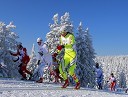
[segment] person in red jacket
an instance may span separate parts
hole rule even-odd
[[[15,60],[15,62],[19,60],[21,61],[19,62],[21,62],[19,66],[19,71],[18,69],[19,72],[22,76],[22,80],[27,79],[26,73],[30,75],[31,78],[32,74],[31,72],[26,69],[28,68],[26,68],[28,63],[30,59],[28,55],[27,54],[27,49],[22,46],[22,43],[19,43],[17,46],[17,52],[15,53],[10,52],[10,54],[14,56],[18,56],[18,58],[19,59]]]

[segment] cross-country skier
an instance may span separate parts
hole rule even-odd
[[[111,91],[115,91],[116,83],[116,79],[113,73],[112,72],[108,82],[110,83],[110,87]]]
[[[76,75],[75,73],[76,63],[76,52],[74,48],[75,46],[75,39],[74,35],[70,32],[63,30],[61,33],[60,40],[60,44],[62,45],[58,46],[57,47],[59,54],[63,53],[62,52],[64,53],[63,57],[60,62],[59,69],[61,75],[65,81],[64,86],[63,84],[62,88],[66,88],[69,84],[69,82],[68,75],[72,76],[72,77],[76,83],[75,89],[79,89],[80,88],[80,84],[79,80]]]
[[[98,89],[102,89],[103,76],[103,73],[100,67],[99,68],[99,63],[96,63],[95,68],[96,80],[97,85]]]
[[[39,52],[38,63],[37,62],[38,66],[39,64],[38,69],[40,79],[35,82],[39,83],[42,83],[43,81],[43,72],[45,65],[46,65],[50,66],[52,63],[52,57],[50,53],[49,54],[48,49],[46,43],[43,42],[42,38],[38,37],[40,38],[37,38],[38,48],[39,46],[39,50],[38,54]]]
[[[16,53],[12,53],[10,50],[10,54],[14,56],[18,56],[18,59],[14,61],[16,61],[20,60],[21,64],[20,62],[19,68],[19,72],[22,76],[21,80],[22,78],[22,80],[27,79],[26,73],[31,75],[30,76],[31,78],[32,74],[30,71],[28,71],[26,67],[27,67],[27,63],[28,63],[30,59],[28,55],[27,54],[27,49],[23,47],[21,42],[20,41],[17,45],[17,52]]]
[[[59,78],[61,82],[63,81],[62,77],[60,77],[59,67],[59,63],[56,58],[57,54],[58,53],[54,53],[52,56],[53,61],[51,66],[50,73],[52,75],[55,77],[55,83],[59,82]]]

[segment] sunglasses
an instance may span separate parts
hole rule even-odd
[[[42,42],[37,42],[38,44]]]

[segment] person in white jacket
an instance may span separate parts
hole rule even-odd
[[[39,83],[42,83],[43,81],[43,74],[44,66],[47,65],[49,66],[52,65],[52,56],[48,51],[47,45],[43,42],[42,38],[38,38],[37,41],[39,47],[39,51],[38,54],[39,52],[38,63],[37,62],[38,66],[39,64],[38,69],[40,79],[35,82]]]

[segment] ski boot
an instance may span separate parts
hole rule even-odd
[[[63,84],[62,88],[67,88],[65,87],[69,86],[69,82],[68,79],[66,79],[64,85]]]
[[[77,89],[75,90],[80,89],[80,83],[79,80],[76,84],[75,88],[73,89]]]
[[[29,80],[31,80],[33,75],[31,74],[33,73],[31,73],[28,79]]]
[[[35,82],[39,83],[43,83],[43,78],[40,78],[40,79]]]
[[[126,94],[128,90],[128,87],[125,91]]]
[[[27,80],[27,78],[22,77],[21,80]]]

